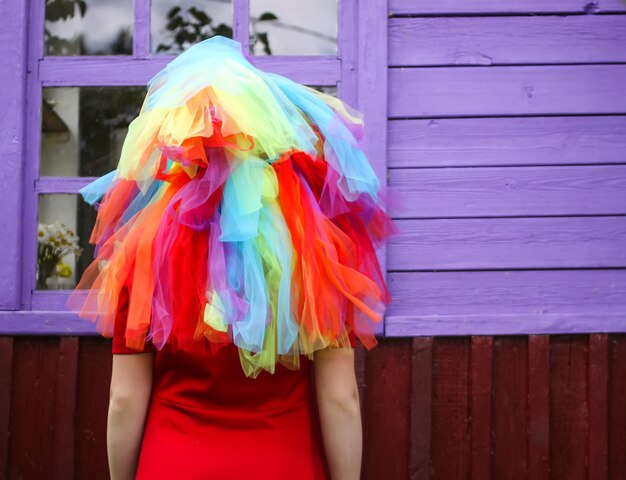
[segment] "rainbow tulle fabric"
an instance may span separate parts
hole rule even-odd
[[[299,357],[326,347],[351,348],[349,334],[355,335],[369,349],[378,343],[373,332],[391,298],[375,252],[394,228],[382,205],[379,181],[363,152],[363,116],[338,99],[256,67],[242,54],[240,43],[218,35],[191,46],[150,79],[141,111],[129,126],[117,169],[82,188],[83,199],[97,208],[97,219],[89,241],[95,245],[95,257],[65,304],[82,317],[97,322],[97,329],[103,336],[112,337],[121,290],[129,285],[125,335],[126,347],[140,350],[148,340],[160,349],[200,352],[234,343],[239,350],[242,367],[247,376],[256,377],[262,369],[273,372],[278,362],[291,369],[299,368]]]

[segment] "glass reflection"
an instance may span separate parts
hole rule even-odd
[[[151,49],[153,53],[170,54],[175,55],[183,51],[192,45],[200,41],[217,35],[221,35],[228,38],[232,38],[232,0],[151,0]]]
[[[63,290],[72,289],[86,268],[93,259],[93,247],[88,241],[95,222],[96,210],[88,204],[83,201],[81,196],[77,194],[40,194],[38,204],[37,264],[36,289],[41,290]]]
[[[123,143],[130,123],[139,114],[146,91],[145,85],[135,87],[50,87],[43,90],[41,147],[40,152],[40,176],[100,176],[109,172],[117,166]]]
[[[255,55],[337,55],[337,0],[318,0],[314,2],[306,0],[292,0],[288,2],[280,0],[250,0],[250,27],[251,31],[250,52]]]
[[[45,0],[44,46],[44,55],[74,56],[81,55],[132,55],[133,2],[128,0]]]

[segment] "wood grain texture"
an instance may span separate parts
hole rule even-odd
[[[55,403],[54,470],[54,475],[56,479],[70,478],[74,477],[75,460],[74,455],[76,450],[75,443],[76,401],[78,380],[77,378],[79,342],[78,337],[63,337],[59,339],[58,354],[58,368]]]
[[[399,229],[398,234],[390,238],[388,245],[388,267],[390,271],[405,270],[460,270],[518,268],[561,268],[626,267],[626,216],[584,217],[535,217],[451,219],[403,219],[396,222]]]
[[[582,15],[561,16],[510,16],[395,18],[389,19],[389,66],[474,65],[601,63],[602,62],[626,62],[626,17],[622,15]]]
[[[616,116],[512,117],[452,118],[389,120],[388,125],[388,167],[393,168],[428,167],[488,166],[561,165],[626,163],[626,116]]]
[[[570,65],[566,66],[547,65],[543,66],[513,66],[394,68],[389,69],[389,91],[403,93],[389,96],[388,113],[390,117],[475,116],[501,115],[622,114],[626,111],[626,65]]]
[[[527,384],[528,363],[527,338],[523,337],[513,336],[511,337],[496,337],[493,341],[493,372],[492,407],[493,415],[491,425],[494,441],[492,446],[493,450],[493,478],[498,479],[502,478],[523,479],[528,478],[527,411],[528,382]]]
[[[3,335],[0,339],[0,479],[5,480],[9,478],[7,469],[9,456],[10,434],[10,421],[11,410],[16,407],[11,404],[11,395],[13,379],[12,373],[13,367],[13,345],[14,341],[13,337]]]
[[[599,270],[540,270],[417,272],[393,272],[389,274],[392,302],[387,313],[387,336],[429,335],[465,335],[468,330],[477,335],[535,333],[539,334],[552,333],[624,332],[626,328],[626,270],[615,269]]]
[[[626,11],[626,7],[621,0],[602,0],[591,3],[587,0],[510,0],[506,2],[494,2],[490,0],[467,0],[460,2],[453,0],[440,0],[436,2],[425,0],[389,0],[389,9],[390,15],[431,15],[438,14],[442,15],[453,14],[505,14],[528,13],[592,13],[621,12]]]
[[[440,169],[442,168],[422,169],[390,170],[389,175],[389,188],[396,204],[390,211],[395,218],[436,218],[446,217],[558,215],[589,215],[626,214],[626,165],[595,166],[573,166],[515,167],[501,168],[495,167]]]
[[[11,410],[9,433],[11,441],[9,450],[8,479],[30,479],[49,478],[55,462],[55,409],[56,381],[58,369],[58,338],[23,337],[15,340],[13,356],[13,376],[11,392],[11,403],[14,407]]]
[[[13,310],[21,307],[21,279],[22,231],[19,227],[23,202],[24,140],[25,128],[24,123],[25,113],[24,104],[26,97],[26,58],[24,54],[27,43],[27,3],[20,0],[4,0],[0,5],[0,14],[3,21],[0,31],[0,82],[3,86],[0,92],[0,107],[2,111],[0,118],[0,160],[2,164],[0,171],[0,216],[9,228],[3,228],[3,233],[0,237],[0,249],[3,253],[4,259],[0,264],[0,309]]]
[[[528,407],[527,426],[528,448],[528,478],[535,480],[548,480],[550,473],[550,337],[546,335],[528,335]]]
[[[498,477],[493,475],[492,466],[492,456],[494,451],[492,445],[492,425],[493,420],[492,410],[495,411],[492,396],[494,389],[493,376],[494,370],[493,337],[487,336],[472,336],[471,340],[470,363],[470,403],[471,447],[471,478],[487,480]]]
[[[411,387],[410,392],[411,406],[410,411],[409,472],[408,479],[413,480],[429,480],[431,473],[431,467],[430,463],[432,430],[431,426],[432,404],[432,389],[433,373],[432,369],[433,359],[433,344],[435,340],[431,337],[413,337],[412,342],[411,371]]]
[[[75,473],[75,479],[109,480],[106,446],[106,431],[112,361],[110,341],[95,337],[93,338],[81,338],[78,365],[75,437],[75,458],[76,462]]]
[[[456,478],[531,478],[535,480],[593,478],[623,479],[626,471],[626,411],[623,400],[626,389],[626,334],[596,335],[465,337],[382,338],[378,346],[364,353],[363,411],[364,431],[363,478],[405,479]],[[6,447],[9,454],[0,465],[0,478],[108,479],[106,456],[106,417],[111,363],[110,342],[101,338],[0,337],[0,381],[13,400],[0,402],[9,426]],[[77,362],[74,452],[59,449],[72,447],[69,441],[62,445],[55,441],[64,429],[64,421],[59,419],[59,401],[68,397],[70,358],[77,351]],[[74,474],[55,475],[59,457],[74,459]]]
[[[151,13],[150,9],[151,5],[151,0],[133,0],[134,17],[133,22],[133,51],[132,56],[135,58],[147,58],[151,52],[151,31],[150,27],[151,17]]]
[[[589,414],[589,437],[588,441],[589,449],[589,480],[606,479],[608,472],[608,387],[609,379],[608,350],[608,334],[594,334],[588,336],[589,344],[588,392]]]
[[[609,389],[608,396],[609,436],[608,440],[609,444],[608,458],[609,478],[615,480],[626,478],[626,442],[626,408],[624,408],[624,400],[626,396],[626,335],[610,335],[609,340]]]
[[[88,57],[46,57],[39,61],[39,77],[44,87],[63,86],[114,86],[145,85],[149,79],[176,57],[172,55],[160,55],[145,59],[124,58],[103,55]],[[339,79],[340,63],[337,58],[330,56],[262,56],[254,59],[254,65],[263,70],[274,72],[288,77],[297,82],[312,85],[335,85]]]
[[[357,35],[357,66],[358,70],[357,87],[357,107],[364,119],[363,150],[380,183],[379,191],[382,198],[386,198],[387,184],[386,137],[387,127],[388,97],[386,93],[388,88],[387,39],[387,22],[381,20],[387,17],[387,0],[369,0],[367,1],[358,1],[357,16],[358,20]],[[382,245],[377,252],[378,259],[382,273],[386,271],[386,246]],[[376,325],[375,330],[377,334],[384,334],[385,325],[384,320]]]
[[[469,362],[470,342],[469,338],[438,338],[433,348],[433,380],[431,458],[431,479],[436,480],[444,480],[460,478],[468,478],[470,472],[471,454],[469,418]]]
[[[363,463],[362,479],[373,479],[406,480],[409,462],[409,428],[411,361],[411,339],[394,339],[385,341],[367,353],[366,364],[366,380]]]
[[[550,357],[550,478],[554,480],[586,479],[589,458],[588,451],[589,427],[588,423],[589,407],[589,398],[587,394],[588,362],[588,350],[587,337],[564,335],[551,337]]]

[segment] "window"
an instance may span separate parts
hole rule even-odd
[[[2,267],[6,280],[14,287],[0,295],[3,310],[19,310],[28,319],[13,327],[3,324],[3,332],[61,333],[92,331],[90,324],[70,315],[64,307],[67,296],[93,258],[93,246],[87,242],[95,221],[95,210],[82,200],[78,190],[95,178],[115,168],[129,124],[139,112],[148,80],[184,49],[210,36],[221,35],[235,39],[256,58],[255,63],[262,69],[275,72],[342,98],[352,104],[356,103],[356,0],[324,0],[310,10],[310,1],[284,2],[264,0],[51,0],[32,2],[27,6],[17,0],[9,0],[8,13],[14,13],[14,26],[28,41],[22,50],[28,53],[5,60],[28,67],[19,88],[23,98],[14,108],[16,114],[24,117],[23,150],[18,151],[23,172],[16,172],[14,179],[23,174],[23,190],[2,192],[5,208],[12,205],[24,214],[15,218],[16,235],[0,239],[0,243],[19,253]],[[59,262],[49,260],[55,253],[63,255]]]

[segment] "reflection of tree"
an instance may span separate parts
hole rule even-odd
[[[169,44],[159,43],[156,48],[155,53],[171,51],[183,51],[189,46],[216,35],[221,35],[225,37],[232,38],[232,27],[224,23],[213,25],[213,19],[203,11],[193,6],[188,8],[184,11],[181,7],[177,6],[170,9],[167,15],[167,23],[165,28],[173,40]]]
[[[156,48],[155,52],[181,52],[190,46],[201,41],[216,35],[232,38],[233,34],[232,27],[224,23],[214,24],[213,19],[204,11],[193,6],[184,10],[178,5],[169,10],[167,17],[167,23],[165,27],[172,40],[169,44],[160,43]],[[271,56],[271,50],[267,33],[255,31],[253,38],[261,42],[265,53]],[[251,25],[254,31],[258,22],[274,21],[279,19],[273,13],[267,12],[256,18],[251,18]]]
[[[46,0],[45,7],[45,20],[48,22],[56,22],[60,20],[67,20],[73,18],[76,10],[80,12],[81,17],[85,16],[87,6],[85,0]],[[46,28],[44,28],[44,37],[46,50],[45,55],[61,55],[66,54],[72,50],[75,46],[75,41],[70,40],[54,35]],[[83,40],[82,35],[79,41],[82,48]]]
[[[128,28],[121,28],[116,35],[114,40],[105,47],[99,50],[89,49],[86,44],[84,34],[80,33],[76,39],[68,39],[55,35],[48,29],[44,27],[45,55],[103,55],[107,54],[118,55],[128,55],[132,54],[132,31]],[[87,11],[87,3],[83,0],[46,0],[45,7],[45,18],[46,22],[56,22],[61,20],[66,21],[72,19],[78,10],[81,17],[84,17]]]

